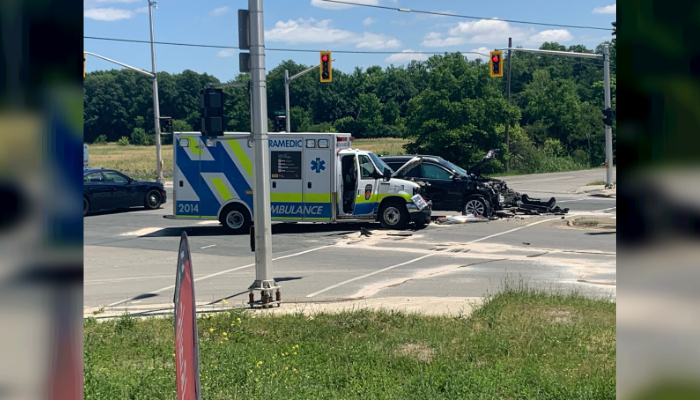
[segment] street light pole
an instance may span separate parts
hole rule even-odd
[[[285,79],[284,83],[285,87],[285,99],[286,121],[286,132],[291,132],[290,104],[289,85],[291,81],[321,66],[319,65],[315,65],[289,78],[288,70],[285,70]]]
[[[279,299],[279,288],[274,280],[272,274],[271,241],[271,215],[269,178],[270,172],[268,145],[267,103],[266,90],[263,12],[262,0],[248,0],[249,7],[250,35],[250,68],[252,124],[251,131],[253,138],[254,156],[253,177],[255,182],[253,191],[254,203],[254,228],[256,277],[254,282],[249,288],[252,298],[254,289],[261,291],[262,304],[263,308],[270,302],[273,290],[277,290],[277,299]]]
[[[157,2],[153,0],[149,0],[149,16],[150,26],[151,48],[152,67],[153,79],[153,90],[155,137],[157,165],[157,182],[164,183],[163,172],[163,165],[161,149],[161,142],[160,119],[158,89],[155,51],[154,34],[154,29],[152,12],[153,8],[157,8]]]

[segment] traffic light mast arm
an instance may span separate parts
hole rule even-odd
[[[603,59],[604,57],[602,54],[588,53],[566,52],[562,51],[555,51],[534,49],[514,48],[506,48],[500,50],[507,50],[538,53],[557,55],[574,57],[585,58]]]
[[[150,72],[130,66],[126,64],[116,61],[110,59],[90,52],[83,52],[87,55],[91,55],[105,60],[132,70],[139,72],[152,78],[154,77],[154,74]]]
[[[315,69],[320,67],[320,65],[315,65],[295,75],[291,76],[288,80],[290,82],[295,79]]]

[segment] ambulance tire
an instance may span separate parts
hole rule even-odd
[[[398,201],[391,201],[382,205],[380,209],[378,218],[381,225],[384,229],[404,230],[410,221],[410,215],[406,206],[406,205]]]
[[[225,230],[229,233],[248,233],[251,225],[251,217],[246,207],[240,204],[231,204],[224,209],[221,214],[220,220]]]

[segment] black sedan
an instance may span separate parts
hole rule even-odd
[[[157,209],[166,202],[167,196],[163,185],[157,182],[141,181],[135,180],[117,171],[108,169],[84,169],[84,216],[90,212],[103,211],[143,206],[147,209]]]
[[[495,156],[496,151],[491,151],[483,160],[471,167],[468,171],[438,156],[385,156],[379,157],[394,170],[397,178],[409,179],[424,182],[428,184],[425,189],[426,198],[433,202],[433,210],[458,211],[468,214],[491,216],[494,210],[500,209],[503,201],[498,190],[494,190],[491,184],[481,177],[478,172],[483,164]],[[411,167],[400,169],[409,161],[416,157],[420,157],[420,162]]]

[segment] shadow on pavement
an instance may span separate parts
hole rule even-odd
[[[98,211],[94,212],[90,212],[82,218],[88,218],[92,217],[109,215],[129,213],[137,212],[154,211],[148,209],[144,207],[140,207],[136,208],[123,208],[112,210]],[[162,209],[163,207],[159,208]]]
[[[616,235],[616,231],[613,231],[609,232],[591,232],[585,234],[587,235]]]
[[[358,223],[324,224],[302,223],[294,224],[280,223],[272,225],[272,235],[278,235],[293,234],[322,233],[327,232],[342,235],[355,233],[359,233],[361,226],[370,230],[380,230],[382,226],[378,223]],[[165,228],[140,237],[180,237],[184,231],[189,236],[248,236],[248,233],[227,233],[222,226],[193,226],[189,227],[181,227]]]

